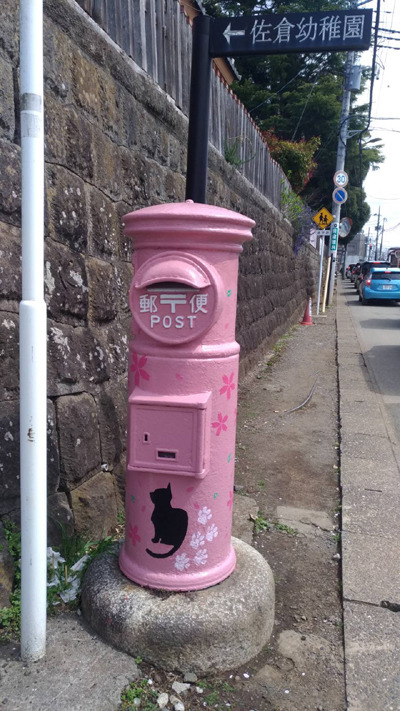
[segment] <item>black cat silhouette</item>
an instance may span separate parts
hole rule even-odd
[[[155,531],[155,535],[151,542],[156,543],[161,543],[173,546],[169,552],[163,553],[155,553],[148,549],[145,550],[149,555],[155,558],[166,558],[173,555],[181,546],[186,536],[188,525],[188,515],[185,510],[171,507],[172,492],[170,483],[167,488],[159,488],[149,494],[154,505],[154,509],[151,518]]]

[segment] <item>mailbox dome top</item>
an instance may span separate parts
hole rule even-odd
[[[202,246],[212,249],[222,248],[226,249],[241,250],[241,244],[252,238],[251,230],[255,224],[253,220],[239,213],[220,207],[190,202],[172,203],[162,204],[137,210],[124,216],[125,233],[133,238],[135,248],[152,246],[175,247],[174,240],[179,248],[192,245],[194,240],[200,242]]]

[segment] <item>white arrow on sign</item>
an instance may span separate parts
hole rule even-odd
[[[230,42],[231,37],[238,36],[243,36],[246,34],[246,30],[231,30],[231,23],[229,23],[223,34],[229,44]]]

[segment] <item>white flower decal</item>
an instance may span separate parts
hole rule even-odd
[[[216,525],[215,524],[211,524],[208,528],[206,533],[206,537],[207,541],[211,541],[218,536],[218,529]]]
[[[179,555],[176,556],[175,563],[175,568],[180,571],[184,571],[186,569],[190,566],[190,560],[184,552],[183,554]]]
[[[190,542],[190,546],[195,549],[197,549],[202,546],[203,546],[204,542],[204,535],[200,532],[196,532],[198,533],[193,534]]]
[[[204,525],[206,524],[208,520],[212,518],[211,510],[204,506],[203,508],[199,510],[198,515],[198,523],[200,523]]]
[[[208,556],[207,551],[206,549],[201,549],[197,551],[196,555],[193,560],[196,565],[205,565],[207,561]]]

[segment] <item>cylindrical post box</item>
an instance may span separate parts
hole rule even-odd
[[[130,292],[134,339],[130,342],[126,492],[126,537],[120,556],[120,568],[128,578],[141,585],[160,589],[182,591],[206,588],[224,580],[235,568],[235,556],[231,541],[239,346],[235,340],[238,264],[242,243],[252,238],[253,220],[227,209],[187,201],[142,209],[124,216],[125,233],[133,239],[134,276]]]

